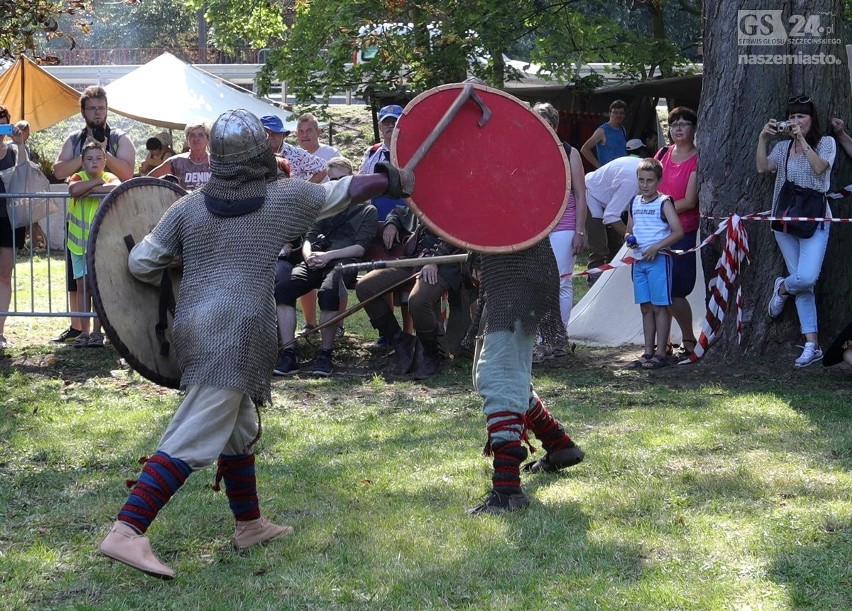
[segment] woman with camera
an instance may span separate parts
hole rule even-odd
[[[832,166],[836,155],[835,140],[828,136],[820,136],[819,122],[814,103],[808,95],[792,96],[787,102],[786,121],[769,120],[760,132],[756,154],[756,165],[759,173],[776,173],[772,205],[772,215],[781,214],[787,209],[788,194],[796,195],[794,188],[812,190],[819,202],[819,194],[823,194],[819,208],[820,216],[829,217],[831,212],[824,194],[828,191]],[[794,295],[801,329],[806,341],[802,354],[795,362],[795,367],[806,367],[822,358],[823,353],[819,346],[816,305],[813,289],[819,276],[829,237],[830,222],[815,223],[812,235],[798,223],[773,224],[773,233],[786,264],[788,276],[775,279],[768,308],[771,318],[779,317],[789,296]],[[767,156],[767,144],[770,138],[777,135],[784,136],[790,140],[777,142]],[[787,181],[794,184],[785,187]]]

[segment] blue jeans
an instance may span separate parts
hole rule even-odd
[[[774,231],[775,238],[786,264],[789,275],[783,280],[788,293],[794,295],[802,334],[817,333],[818,328],[815,298],[813,289],[819,277],[829,237],[830,223],[824,221],[811,238],[801,239],[785,233]]]

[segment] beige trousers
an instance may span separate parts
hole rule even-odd
[[[236,455],[252,453],[248,445],[255,437],[259,429],[255,405],[248,395],[231,389],[195,385],[188,387],[185,397],[159,443],[158,450],[186,463],[194,470],[202,469],[214,464],[220,454]]]

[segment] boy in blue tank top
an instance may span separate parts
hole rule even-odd
[[[648,369],[655,369],[667,366],[666,349],[671,323],[671,315],[668,308],[671,304],[672,255],[662,251],[682,238],[683,230],[670,196],[659,193],[657,189],[662,177],[663,168],[659,161],[652,158],[642,159],[637,168],[639,192],[629,207],[627,230],[625,241],[636,253],[641,255],[641,260],[634,263],[632,270],[635,303],[640,304],[642,314],[645,348],[641,358],[633,362],[632,366]]]

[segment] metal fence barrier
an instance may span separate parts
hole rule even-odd
[[[35,317],[96,317],[95,312],[71,311],[68,287],[73,280],[73,271],[66,263],[66,222],[70,195],[66,192],[8,193],[0,197],[0,205],[6,206],[11,198],[28,204],[23,209],[27,219],[32,219],[34,207],[40,206],[44,200],[52,201],[56,210],[43,218],[26,223],[26,238],[23,244],[16,243],[13,230],[13,246],[15,261],[12,272],[11,296],[8,311],[0,311],[0,316]],[[88,302],[88,287],[84,286],[81,294],[84,304]],[[106,194],[90,196],[103,198]]]

